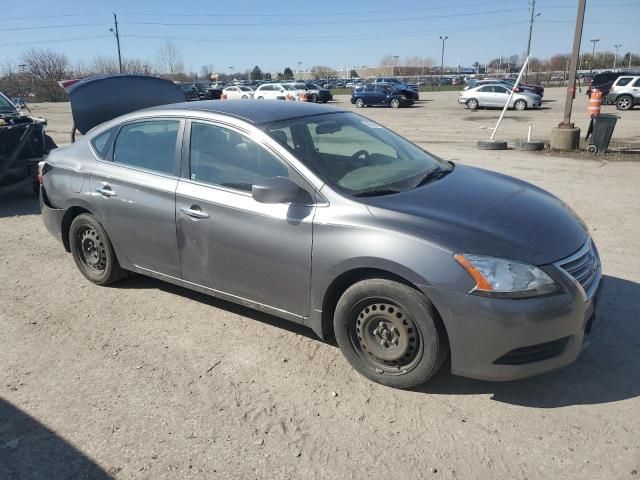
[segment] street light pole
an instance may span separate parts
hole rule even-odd
[[[117,17],[115,13],[113,13],[114,21],[114,25],[115,29],[111,28],[109,29],[115,36],[117,44],[118,57],[119,67],[119,71],[122,75],[123,72],[121,56],[121,52],[119,34],[118,28]]]
[[[230,79],[233,80],[233,72],[234,66],[230,66],[228,67],[230,71]]]
[[[399,57],[398,55],[394,55],[393,57],[395,60],[395,66],[393,70],[393,74],[391,75],[395,76],[397,73],[398,61]]]
[[[617,44],[613,46],[616,50],[614,58],[614,63],[613,68],[615,71],[617,64],[617,60],[619,48],[623,45],[621,44]]]
[[[593,70],[593,66],[595,62],[595,54],[596,44],[601,40],[599,39],[592,39],[590,40],[593,44],[592,55],[590,66],[590,72],[594,71]]]
[[[300,79],[301,80],[302,80],[302,76],[301,67],[302,62],[300,61],[297,62],[298,66],[298,72]]]
[[[442,41],[441,64],[440,79],[440,84],[442,84],[442,80],[444,68],[444,60],[445,42],[448,38],[448,36],[441,36],[439,37]]]

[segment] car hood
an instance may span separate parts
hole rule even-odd
[[[361,199],[375,218],[386,223],[393,224],[413,233],[418,232],[422,237],[454,252],[479,254],[515,260],[537,265],[548,264],[567,257],[579,249],[588,239],[587,227],[566,204],[546,191],[525,182],[493,172],[457,164],[455,169],[444,177],[412,190],[396,194]]]

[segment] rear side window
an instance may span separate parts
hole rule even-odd
[[[123,126],[115,141],[113,157],[113,162],[167,174],[176,175],[177,165],[175,152],[179,120],[152,120]]]
[[[633,77],[622,77],[620,78],[619,78],[616,84],[618,86],[625,86],[629,84],[631,82],[632,78]]]
[[[99,157],[103,159],[106,158],[110,145],[110,141],[113,133],[113,128],[98,135],[92,139],[91,143]]]
[[[640,78],[639,78],[634,82],[633,86],[636,87],[640,87]]]

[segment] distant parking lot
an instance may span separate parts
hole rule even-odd
[[[491,383],[456,378],[443,371],[420,391],[397,391],[369,382],[353,371],[333,344],[319,341],[310,330],[251,310],[138,275],[112,287],[98,287],[86,281],[41,223],[37,201],[26,193],[0,197],[0,361],[4,377],[0,387],[0,478],[154,478],[393,479],[397,478],[640,479],[640,308],[640,260],[637,256],[640,235],[640,108],[621,113],[610,156],[593,158],[583,154],[560,155],[517,151],[487,152],[476,150],[475,141],[488,138],[499,111],[469,111],[456,102],[457,92],[421,93],[421,101],[409,109],[367,108],[356,111],[391,128],[442,157],[513,175],[549,190],[570,205],[586,222],[600,250],[605,278],[591,345],[576,363],[560,371],[517,382]],[[525,138],[530,123],[536,138],[548,140],[550,129],[562,120],[565,89],[548,88],[540,111],[509,112],[497,137],[510,142]],[[68,104],[32,104],[32,113],[46,117],[55,142],[67,143],[72,124]],[[585,133],[588,121],[586,95],[577,94],[573,119]],[[346,96],[337,96],[334,106],[353,109]],[[603,107],[603,112],[616,112],[615,107]]]

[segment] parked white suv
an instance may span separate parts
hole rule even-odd
[[[254,99],[268,99],[291,100],[306,100],[307,91],[303,89],[299,89],[293,84],[282,84],[273,83],[269,84],[265,84],[261,85],[254,91]]]
[[[628,110],[634,107],[634,105],[640,105],[640,75],[633,76],[631,75],[625,75],[619,77],[613,84],[607,97],[607,99],[611,104],[615,104],[619,110]]]
[[[254,98],[254,91],[250,87],[241,85],[237,85],[233,86],[229,86],[223,89],[223,98],[232,99],[250,99]]]

